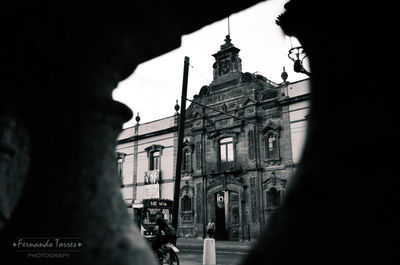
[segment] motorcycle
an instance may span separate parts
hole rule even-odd
[[[152,247],[155,254],[156,258],[160,265],[166,264],[171,265],[179,265],[179,259],[177,254],[179,250],[174,244],[170,242],[165,242],[167,243],[162,244],[160,248],[156,250]],[[148,236],[150,237],[146,237],[146,238],[151,246],[153,246],[153,245],[155,238],[154,236]]]
[[[158,251],[157,256],[160,265],[166,264],[171,265],[179,265],[179,259],[177,254],[179,251],[179,249],[175,247],[172,243],[166,243],[165,245],[164,243]]]

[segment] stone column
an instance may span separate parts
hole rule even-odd
[[[3,40],[0,44],[2,70],[0,74],[0,124],[4,138],[0,138],[0,172],[1,198],[0,257],[17,265],[27,261],[26,254],[15,251],[15,240],[27,237],[52,239],[73,238],[81,244],[78,252],[72,253],[69,259],[42,259],[37,263],[97,264],[157,264],[147,244],[129,220],[118,183],[115,156],[116,137],[121,130],[121,124],[131,116],[130,110],[111,100],[111,93],[120,81],[128,77],[139,63],[146,61],[178,47],[182,36],[249,6],[252,2],[233,4],[210,17],[204,16],[194,20],[181,14],[189,14],[190,6],[159,3],[156,8],[148,3],[119,1],[104,4],[98,1],[88,1],[77,4],[48,1],[6,1],[2,6],[1,25]]]
[[[22,194],[19,188],[10,202],[10,207],[14,206],[18,193],[22,195],[11,219],[7,223],[4,230],[7,240],[3,241],[8,251],[5,255],[17,260],[27,261],[27,253],[16,252],[16,248],[11,245],[21,238],[48,238],[52,242],[57,239],[67,241],[71,238],[82,246],[74,248],[75,252],[70,252],[70,259],[52,259],[53,263],[68,263],[75,262],[87,264],[108,264],[117,262],[117,264],[150,264],[155,261],[150,249],[138,231],[129,220],[118,183],[115,157],[116,139],[121,130],[121,124],[131,116],[130,110],[123,105],[110,99],[92,97],[92,99],[80,100],[76,99],[60,103],[50,101],[42,105],[43,109],[33,108],[31,113],[24,111],[23,119],[31,142],[30,164],[25,187]],[[8,124],[9,129],[3,129],[2,139],[9,138],[9,130],[14,138],[19,139],[21,134],[15,130],[12,120]],[[25,172],[28,167],[27,156],[23,155],[18,161],[21,166],[18,170]],[[19,175],[10,173],[7,177],[8,182],[20,184]],[[17,157],[20,152],[25,153],[24,149],[18,150]],[[10,209],[5,207],[8,218]]]
[[[69,254],[68,258],[42,258],[35,260],[41,263],[62,264],[156,264],[155,258],[148,244],[129,218],[120,190],[115,157],[116,139],[122,128],[122,124],[133,115],[126,106],[111,99],[111,93],[122,77],[118,64],[114,65],[101,56],[101,52],[85,54],[76,47],[58,46],[65,54],[55,52],[55,48],[45,47],[37,52],[30,50],[28,42],[26,53],[20,58],[5,58],[11,61],[15,59],[21,67],[0,76],[3,80],[0,115],[1,133],[0,146],[0,177],[2,189],[1,201],[2,225],[0,241],[0,253],[3,259],[11,259],[14,263],[23,264],[31,261],[30,252],[19,252],[26,249],[17,244],[22,241],[34,243],[52,243],[54,248],[57,241],[77,244],[64,252]],[[41,52],[49,56],[42,58],[36,54]],[[98,44],[97,49],[105,51],[104,46]],[[130,70],[135,68],[129,65]]]

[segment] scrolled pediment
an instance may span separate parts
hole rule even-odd
[[[284,189],[286,183],[286,179],[282,178],[276,176],[274,172],[272,172],[262,183],[262,187],[264,190],[268,190],[274,187],[275,188],[278,190],[280,190]]]
[[[193,187],[189,185],[188,180],[182,188],[181,188],[179,192],[180,196],[181,197],[185,195],[190,195],[188,196],[193,197],[194,193],[194,189]]]
[[[248,97],[242,105],[243,108],[244,106],[257,103],[257,101],[249,97],[249,99]]]
[[[266,134],[267,132],[272,130],[273,131],[280,131],[281,129],[281,125],[274,122],[270,120],[266,125],[267,126],[264,126],[262,130],[263,134]]]

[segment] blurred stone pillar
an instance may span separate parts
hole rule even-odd
[[[2,184],[8,182],[1,190],[16,191],[6,193],[2,198],[2,205],[7,218],[11,217],[4,227],[2,239],[2,257],[11,257],[14,261],[29,262],[28,253],[16,251],[23,250],[12,245],[20,239],[33,238],[48,238],[54,243],[55,238],[69,242],[68,238],[73,238],[73,242],[83,244],[75,248],[76,252],[67,252],[71,256],[66,259],[39,259],[40,262],[60,263],[109,264],[155,264],[154,255],[129,218],[122,199],[116,167],[115,153],[116,139],[122,128],[122,124],[132,116],[131,111],[124,105],[104,96],[106,93],[83,93],[79,96],[67,95],[69,83],[59,85],[64,92],[63,98],[59,100],[56,94],[42,98],[34,97],[35,101],[20,103],[17,111],[25,130],[16,130],[17,124],[14,119],[2,119],[2,150],[7,154],[7,150],[16,154],[18,159],[14,167],[20,170],[19,174],[10,171],[1,159]],[[99,76],[104,86],[87,86],[86,90],[108,88],[105,77]],[[13,148],[3,149],[3,141],[11,143],[18,141]],[[23,173],[27,174],[24,190],[21,192]],[[21,197],[13,215],[11,215],[12,209],[18,200],[19,193]],[[29,137],[31,151],[28,155],[26,142]]]
[[[0,232],[0,259],[9,260],[18,265],[27,261],[26,255],[15,251],[14,240],[25,237],[42,238],[73,238],[81,243],[81,248],[68,259],[42,259],[34,261],[39,263],[96,264],[156,264],[153,254],[129,218],[123,202],[116,170],[115,152],[116,140],[123,123],[133,115],[126,107],[113,101],[111,96],[119,81],[127,78],[138,64],[179,47],[182,36],[258,2],[254,0],[236,2],[229,5],[212,1],[199,6],[198,14],[205,14],[211,3],[218,12],[192,19],[192,5],[161,2],[154,5],[147,2],[117,1],[110,2],[86,1],[77,3],[52,1],[8,1],[2,3],[1,28],[4,38],[0,45],[1,64],[0,81],[0,117],[5,117],[4,124],[11,136],[7,141],[18,147],[10,150],[1,147],[4,157],[0,159],[1,202],[3,222]],[[139,94],[140,88],[134,88]]]
[[[91,29],[85,36],[85,29],[90,28],[91,23],[68,25],[68,19],[47,22],[48,17],[29,21],[19,28],[19,24],[9,33],[10,39],[0,47],[6,56],[2,62],[8,66],[1,74],[0,122],[1,132],[0,147],[1,215],[0,254],[2,259],[12,260],[16,264],[32,262],[29,252],[20,252],[17,244],[20,239],[35,242],[45,242],[48,238],[53,245],[56,239],[67,242],[71,241],[80,245],[70,249],[68,258],[39,258],[33,262],[56,264],[156,264],[155,257],[148,244],[129,218],[120,189],[115,157],[116,139],[122,128],[122,124],[131,118],[132,112],[124,105],[112,100],[112,91],[122,79],[126,78],[136,66],[131,36],[121,32],[113,31],[114,37],[104,37],[101,30]],[[118,38],[120,46],[113,47],[107,46]],[[75,37],[65,39],[72,31]],[[52,23],[61,23],[57,29]]]

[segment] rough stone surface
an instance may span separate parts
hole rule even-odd
[[[396,126],[398,122],[398,90],[390,78],[395,76],[393,52],[396,44],[387,38],[395,31],[399,21],[393,1],[381,1],[373,4],[360,1],[345,2],[335,1],[314,1],[292,0],[286,6],[286,11],[279,19],[279,23],[287,34],[296,36],[302,44],[309,57],[311,70],[312,104],[309,133],[301,167],[292,184],[283,208],[266,229],[265,235],[244,264],[271,264],[398,264],[400,259],[396,249],[399,237],[398,193],[393,185],[397,180],[398,170],[394,157],[388,156],[388,146],[399,148]],[[382,130],[378,129],[377,123],[383,126]]]
[[[29,137],[26,130],[22,125],[20,120],[11,114],[7,114],[3,113],[0,117],[0,230],[3,228],[6,222],[11,216],[17,204],[21,194],[29,167],[30,159],[29,151],[30,147]]]
[[[232,4],[208,2],[200,4],[195,15],[191,14],[192,6],[182,2],[149,1],[145,2],[120,1],[106,2],[92,1],[76,2],[30,1],[21,0],[2,2],[0,27],[4,41],[0,42],[1,70],[0,77],[2,81],[0,103],[1,131],[11,135],[4,141],[15,146],[11,160],[1,137],[0,164],[2,228],[0,232],[0,255],[2,260],[18,264],[33,262],[56,264],[156,264],[154,256],[147,244],[130,222],[121,195],[115,165],[115,143],[123,123],[131,117],[131,112],[125,107],[112,101],[111,94],[117,83],[130,75],[138,64],[174,49],[180,45],[181,36],[258,2],[250,0]],[[13,243],[20,238],[59,238],[76,237],[82,244],[81,248],[68,259],[47,259],[29,260],[27,253],[16,252]],[[208,7],[211,3],[217,8],[211,12]]]
[[[95,103],[89,112],[84,106],[111,98],[111,92],[120,80],[128,76],[139,63],[178,47],[182,36],[259,1],[204,1],[196,3],[194,14],[191,2],[143,2],[130,6],[119,1],[108,2],[88,1],[78,3],[49,1],[2,1],[0,29],[6,40],[0,43],[1,61],[1,96],[2,116],[12,113],[11,118],[21,121],[21,128],[26,128],[28,137],[19,143],[30,142],[30,165],[23,193],[14,213],[1,231],[0,251],[2,263],[24,264],[25,260],[14,252],[11,245],[16,236],[79,236],[84,246],[74,260],[41,260],[40,263],[107,264],[155,264],[152,254],[136,232],[132,231],[132,237],[126,237],[132,228],[127,225],[122,199],[118,194],[117,180],[113,181],[112,162],[116,135],[128,113],[122,110],[117,114],[109,115],[116,106],[108,108]],[[367,2],[363,1],[342,2],[336,1],[291,0],[286,13],[279,20],[286,34],[297,36],[310,58],[313,100],[310,127],[303,163],[283,208],[266,230],[264,239],[257,244],[244,264],[399,264],[398,247],[399,227],[397,179],[398,175],[397,156],[387,155],[389,150],[398,150],[400,146],[398,138],[398,91],[395,80],[397,68],[392,66],[396,61],[397,42],[393,39],[400,23],[394,1]],[[10,163],[2,160],[0,164],[3,183],[9,174]],[[78,101],[88,104],[74,104]]]

